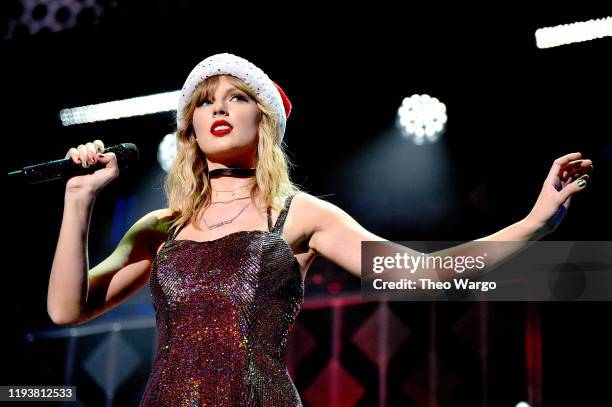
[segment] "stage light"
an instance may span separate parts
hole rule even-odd
[[[64,126],[116,119],[135,116],[138,116],[176,110],[180,91],[173,91],[164,93],[109,102],[72,108],[62,109],[59,114],[61,121]]]
[[[158,149],[157,158],[160,165],[164,170],[166,172],[168,172],[176,155],[177,151],[176,134],[172,133],[173,134],[167,134],[160,143]]]
[[[526,402],[522,401],[518,403],[517,403],[515,407],[532,407]]]
[[[92,26],[98,24],[106,12],[117,7],[117,1],[85,0],[1,0],[8,4],[2,8],[2,12],[7,11],[3,17],[4,28],[0,37],[4,39],[18,38],[24,36],[63,31],[78,26]]]
[[[426,94],[420,95],[416,94],[404,99],[398,111],[398,122],[402,131],[402,135],[410,139],[416,144],[420,145],[437,141],[444,131],[447,120],[446,110],[446,106],[437,99]]]
[[[535,33],[537,48],[547,48],[606,37],[612,36],[612,17],[606,17],[600,19],[561,25],[553,27],[546,27],[537,29]]]

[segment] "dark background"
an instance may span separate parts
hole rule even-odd
[[[472,240],[493,233],[527,215],[554,158],[578,150],[596,166],[587,189],[574,198],[564,222],[548,240],[610,240],[610,168],[612,156],[610,121],[610,38],[542,50],[535,47],[535,28],[603,17],[601,11],[558,11],[506,6],[419,10],[392,5],[347,6],[338,10],[310,3],[269,11],[260,6],[190,1],[101,1],[98,15],[84,9],[75,27],[57,32],[46,30],[31,34],[13,24],[25,11],[11,1],[3,3],[0,78],[5,171],[64,156],[69,147],[100,138],[108,145],[133,141],[141,152],[140,166],[112,183],[97,200],[90,232],[90,261],[94,264],[106,257],[131,223],[151,210],[165,206],[160,186],[163,173],[155,158],[161,137],[173,131],[172,112],[63,128],[58,116],[59,109],[180,89],[189,71],[202,59],[217,52],[231,52],[251,60],[284,88],[294,106],[284,139],[294,165],[293,178],[308,191],[340,206],[371,232],[392,240]],[[47,282],[61,220],[63,197],[62,183],[28,186],[7,182],[4,198],[5,227],[3,319],[7,339],[19,341],[24,333],[52,328],[45,309]],[[609,400],[602,374],[609,367],[609,303],[541,303],[544,370],[544,399],[547,405],[583,404],[587,400]],[[439,144],[417,147],[401,139],[393,128],[396,112],[404,96],[426,92],[448,105],[448,129]],[[323,259],[316,259],[306,279],[306,297],[341,295],[359,288],[359,281]],[[152,313],[147,294],[141,294],[128,312]],[[438,313],[452,315],[454,304],[441,304]],[[29,378],[27,368],[17,374],[23,385]],[[9,366],[4,383],[16,383]],[[510,303],[507,307],[518,311],[526,304]],[[493,375],[506,375],[502,363]]]

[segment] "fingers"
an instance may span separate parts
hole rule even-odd
[[[586,170],[592,169],[593,165],[592,160],[588,159],[582,159],[578,160],[572,161],[562,166],[560,170],[562,174],[570,173],[575,171]]]
[[[79,155],[79,159],[81,164],[84,168],[88,168],[89,167],[87,150],[86,146],[82,144],[77,147],[77,148]]]
[[[592,160],[588,159],[578,159],[580,160],[575,160],[568,163],[563,166],[562,165],[562,169],[567,170],[572,170],[580,168],[586,168],[593,165],[593,164]]]
[[[86,146],[88,157],[88,161],[90,165],[94,165],[97,161],[97,148],[92,142],[86,144]]]
[[[584,174],[574,181],[565,186],[559,193],[561,197],[561,202],[565,201],[573,195],[578,192],[583,190],[587,188],[589,178],[589,174]]]
[[[547,181],[554,183],[556,178],[560,175],[561,169],[563,166],[574,160],[578,160],[582,157],[580,151],[575,153],[571,153],[564,156],[558,158],[554,161],[549,173],[547,177]]]
[[[109,152],[110,153],[105,153],[102,155],[98,156],[97,160],[101,163],[106,164],[109,162],[114,161],[116,161],[116,157],[115,153]]]
[[[560,170],[562,171],[561,178],[564,182],[571,179],[576,179],[583,175],[583,174],[592,172],[594,167],[591,160],[580,160],[569,163]]]
[[[76,163],[86,168],[96,164],[99,158],[98,154],[102,153],[105,149],[104,144],[101,140],[95,140],[95,141],[80,145],[75,148],[75,147],[70,148],[66,154],[66,158],[70,158]]]
[[[105,148],[104,143],[100,140],[95,140],[93,143],[96,148],[96,153],[104,153]]]
[[[580,159],[582,153],[571,153],[555,160],[547,178],[545,182],[549,183],[557,186],[559,181],[570,182],[575,179],[577,179],[586,173],[590,173],[594,168],[592,160],[588,159]]]
[[[73,147],[68,150],[68,151],[65,158],[70,158],[76,163],[81,165],[78,151],[76,148]]]
[[[109,170],[109,174],[111,174],[115,177],[119,175],[119,169],[117,159],[115,153],[109,152],[110,153],[105,153],[99,156],[98,159],[99,162],[105,165],[105,168]]]

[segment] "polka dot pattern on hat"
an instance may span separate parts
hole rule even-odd
[[[210,77],[218,75],[231,75],[241,80],[247,84],[260,99],[270,106],[275,113],[279,128],[281,141],[283,139],[286,127],[286,120],[288,116],[281,95],[274,82],[259,68],[245,59],[229,53],[223,53],[211,56],[200,62],[191,72],[188,76],[181,91],[177,111],[177,124],[179,128],[182,126],[184,118],[184,111],[190,99],[198,86],[205,80]]]

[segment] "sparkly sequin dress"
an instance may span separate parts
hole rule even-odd
[[[282,237],[282,230],[292,198],[288,197],[273,227],[269,208],[268,211],[268,231],[239,231],[211,241],[174,240],[179,231],[170,230],[166,242],[154,260],[151,271],[150,284],[159,336],[158,350],[150,377],[140,405],[169,407],[198,406],[302,406],[299,395],[289,375],[283,359],[288,333],[302,305],[304,288],[299,265],[290,247]]]

